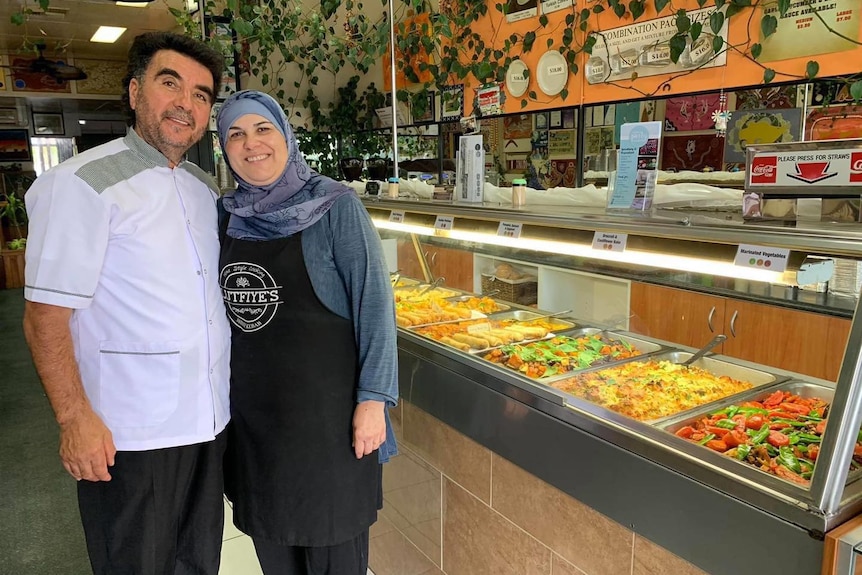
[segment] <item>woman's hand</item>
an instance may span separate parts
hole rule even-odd
[[[358,404],[355,409],[353,419],[353,446],[357,459],[361,459],[364,455],[368,455],[380,447],[386,438],[385,409],[385,402],[369,400]]]

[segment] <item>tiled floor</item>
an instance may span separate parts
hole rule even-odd
[[[225,524],[223,538],[221,565],[218,575],[263,575],[255,553],[253,543],[249,537],[241,532],[233,525],[232,516],[232,510],[229,503],[225,500]],[[374,575],[370,568],[366,575]]]

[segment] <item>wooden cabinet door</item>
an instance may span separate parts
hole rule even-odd
[[[826,364],[835,362],[826,358],[835,350],[830,351],[829,333],[831,317],[818,314],[785,309],[781,307],[728,299],[725,312],[726,322],[725,332],[728,338],[724,345],[724,353],[730,356],[821,378],[827,378],[830,372]],[[833,329],[836,338],[840,338],[840,324],[836,324]]]
[[[679,289],[636,282],[631,282],[630,311],[632,316],[629,321],[631,331],[677,344],[698,347],[705,345],[715,334],[719,333],[724,323],[725,298]],[[710,317],[714,332],[710,332]],[[720,352],[722,348],[718,347],[713,351]]]
[[[424,281],[421,265],[420,264],[412,242],[410,240],[398,239],[397,250],[397,264],[402,276],[419,280]]]
[[[468,251],[441,247],[434,247],[429,250],[429,265],[435,278],[444,276],[446,286],[471,292],[473,291],[473,253]]]

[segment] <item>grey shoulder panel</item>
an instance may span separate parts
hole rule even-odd
[[[127,180],[155,166],[155,164],[151,164],[139,155],[128,149],[113,154],[95,159],[79,167],[74,174],[91,187],[95,192],[99,194],[122,181]]]

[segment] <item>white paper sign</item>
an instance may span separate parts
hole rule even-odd
[[[399,223],[403,223],[405,215],[405,211],[393,211],[390,213],[389,220],[390,222]]]
[[[627,240],[627,234],[600,232],[600,231],[595,232],[592,247],[593,249],[598,250],[621,252],[625,251]]]
[[[735,259],[734,264],[743,267],[763,269],[780,273],[786,270],[790,253],[789,249],[753,245],[741,244],[738,249]]]
[[[573,0],[542,0],[541,4],[542,8],[542,13],[547,14],[567,8],[571,7],[573,4]]]
[[[521,223],[504,222],[500,222],[499,227],[498,225],[497,235],[502,237],[517,238],[521,236],[523,224]]]
[[[434,228],[437,230],[450,230],[453,228],[454,220],[454,216],[450,216],[438,215],[436,218]]]

